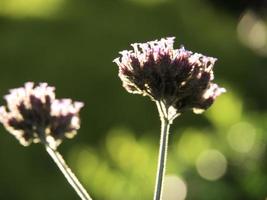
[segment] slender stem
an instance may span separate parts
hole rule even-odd
[[[77,178],[73,173],[66,163],[62,156],[61,155],[58,151],[50,147],[48,146],[50,145],[45,145],[46,149],[46,150],[53,160],[57,165],[68,181],[69,183],[80,197],[83,200],[92,200],[92,199]]]
[[[159,151],[158,164],[156,182],[154,194],[154,200],[161,200],[162,196],[162,192],[164,179],[167,157],[168,140],[170,124],[168,118],[164,113],[167,113],[166,110],[163,112],[164,107],[157,102],[157,105],[159,112],[161,120],[161,130],[160,147]]]

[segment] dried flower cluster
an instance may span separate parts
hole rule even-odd
[[[216,59],[186,50],[182,47],[178,49],[173,49],[174,37],[169,38],[152,41],[145,43],[138,43],[132,44],[133,50],[125,50],[120,52],[121,56],[113,61],[119,66],[119,76],[123,83],[124,88],[131,93],[140,94],[145,96],[149,96],[152,100],[162,102],[166,107],[171,108],[177,113],[181,112],[188,109],[192,109],[196,114],[208,108],[221,93],[225,92],[225,88],[220,88],[217,84],[211,83],[214,78],[213,69]]]
[[[37,85],[31,82],[27,82],[24,87],[12,89],[9,94],[4,97],[8,106],[0,106],[0,121],[10,133],[16,137],[22,145],[26,146],[34,142],[45,142],[55,149],[65,137],[70,138],[74,136],[80,127],[79,111],[83,107],[83,103],[79,102],[74,102],[70,99],[63,99],[59,100],[55,98],[55,88],[50,86],[46,83],[41,83]]]

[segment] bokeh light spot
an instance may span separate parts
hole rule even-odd
[[[183,134],[178,144],[177,148],[177,152],[180,158],[181,158],[188,163],[193,165],[200,154],[203,151],[209,148],[210,146],[210,141],[208,136],[196,130],[191,129],[187,129]]]
[[[106,140],[106,147],[108,151],[109,155],[118,166],[119,167],[124,170],[139,174],[143,170],[150,167],[149,160],[150,162],[150,155],[149,155],[147,150],[137,142],[135,138],[133,133],[126,129],[120,128],[114,128],[109,132],[107,137]],[[128,156],[131,155],[130,157]]]
[[[182,179],[177,176],[173,175],[168,175],[170,176],[166,176],[164,182],[164,186],[162,199],[165,200],[183,200],[186,198],[187,192],[187,188],[186,184]]]
[[[85,180],[86,180],[92,176],[98,168],[100,163],[97,156],[92,149],[87,148],[83,147],[78,147],[80,148],[74,148],[72,152],[70,157],[72,161],[72,162],[76,163],[80,176]]]
[[[241,18],[237,27],[237,31],[238,37],[241,43],[242,43],[246,46],[254,50],[259,53],[264,54],[267,56],[267,27],[266,22],[265,22],[254,12],[250,10],[249,10],[245,12]]]
[[[131,134],[128,130],[121,128],[117,128],[112,130],[108,133],[108,137],[106,139],[106,146],[110,156],[121,168],[126,169],[131,168],[131,161],[128,160],[130,154],[134,151],[136,143],[135,138],[134,139],[132,132]]]
[[[242,103],[238,97],[236,96],[228,89],[227,93],[224,94],[219,97],[214,104],[211,109],[210,108],[206,114],[206,115],[216,126],[221,127],[227,127],[236,123],[241,120],[242,111],[242,107],[243,107]]]
[[[256,131],[254,127],[250,124],[245,122],[241,122],[232,126],[229,131],[228,134],[227,138],[230,145],[234,150],[241,153],[245,153],[249,152],[252,148],[255,142]]]
[[[32,17],[50,17],[57,11],[64,1],[65,0],[1,0],[0,5],[0,15],[4,15],[4,16],[17,18]]]
[[[208,180],[213,181],[217,180],[222,177],[225,173],[227,169],[227,161],[225,157],[222,153],[217,150],[207,150],[201,154],[197,160],[196,164],[197,170],[200,176],[205,179]]]
[[[133,3],[146,6],[157,5],[168,2],[170,0],[126,0],[132,2],[133,2]]]

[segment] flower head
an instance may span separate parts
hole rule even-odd
[[[79,102],[74,102],[69,99],[63,99],[59,100],[55,98],[55,88],[50,86],[46,83],[41,83],[37,85],[31,82],[27,82],[22,88],[11,89],[9,94],[4,97],[7,103],[7,106],[0,106],[0,121],[8,131],[16,137],[22,145],[26,146],[34,142],[46,142],[52,147],[56,148],[64,138],[69,138],[73,137],[80,126],[79,111],[83,107],[83,103]]]
[[[120,52],[121,56],[113,61],[119,66],[119,76],[122,81],[124,87],[128,92],[145,96],[149,96],[152,100],[163,103],[167,108],[171,108],[172,112],[178,113],[191,108],[196,114],[208,108],[221,93],[225,92],[225,88],[221,88],[216,84],[212,83],[214,77],[213,72],[213,68],[216,58],[206,56],[186,50],[182,47],[178,49],[173,49],[174,37],[170,37],[145,43],[138,43],[132,44],[133,50],[125,50]]]

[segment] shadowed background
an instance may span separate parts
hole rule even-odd
[[[81,112],[82,125],[78,134],[74,139],[63,142],[59,149],[73,170],[81,180],[95,200],[143,200],[152,199],[156,171],[160,124],[155,105],[146,98],[129,94],[121,87],[121,82],[117,76],[118,68],[111,60],[117,57],[119,51],[130,48],[130,43],[147,41],[175,35],[177,48],[182,44],[189,50],[218,58],[215,68],[215,80],[227,90],[204,115],[195,115],[189,112],[176,119],[172,127],[171,132],[164,200],[219,200],[223,199],[236,200],[251,200],[267,198],[267,163],[266,159],[267,97],[267,31],[266,0],[253,1],[239,0],[234,1],[212,0],[73,0],[0,0],[0,96],[5,95],[10,88],[18,87],[27,81],[46,82],[56,87],[57,98],[68,97],[85,102],[86,106]],[[1,126],[0,131],[0,200],[52,200],[57,199],[74,200],[79,198],[64,179],[41,145],[32,145],[27,148],[23,147]]]

